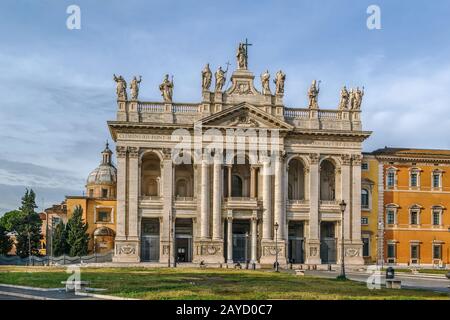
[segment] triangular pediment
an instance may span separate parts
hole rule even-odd
[[[237,105],[230,107],[199,120],[196,125],[201,125],[204,127],[218,127],[241,128],[277,129],[282,130],[293,130],[292,126],[284,121],[246,102],[244,102]]]

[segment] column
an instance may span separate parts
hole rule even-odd
[[[139,228],[138,229],[139,219],[138,213],[139,183],[139,148],[135,147],[129,147],[129,179],[128,177],[129,184],[128,195],[129,221],[129,225],[128,240],[139,240],[138,232]]]
[[[213,170],[213,236],[212,236],[214,240],[218,240],[222,238],[221,235],[221,216],[222,184],[222,166],[220,161],[215,160]]]
[[[116,150],[117,158],[117,228],[117,232],[115,240],[126,240],[126,188],[127,174],[127,170],[126,153],[127,155],[126,147],[122,146],[117,146]]]
[[[201,167],[201,208],[200,235],[201,239],[205,239],[209,238],[209,212],[210,206],[209,183],[209,166],[206,160],[202,160]]]
[[[272,233],[272,211],[271,204],[272,206],[271,199],[271,186],[270,163],[270,159],[265,159],[263,165],[263,236],[263,240],[273,240]]]
[[[319,240],[319,178],[319,154],[310,154],[310,178],[309,180],[310,202],[309,235],[311,240]]]
[[[174,173],[173,164],[169,151],[166,151],[161,165],[162,185],[162,192],[163,206],[162,227],[160,230],[160,262],[166,262],[169,257],[169,251],[170,253],[170,260],[173,264],[175,250],[174,241],[174,237],[172,233],[174,215],[172,211],[173,182]]]
[[[351,189],[351,179],[350,181],[351,174],[350,169],[351,159],[350,155],[344,155],[340,158],[342,159],[341,174],[341,199],[335,199],[338,200],[344,200],[347,204],[344,214],[344,237],[345,241],[350,240],[351,238],[350,233],[351,227],[351,221],[350,217],[351,205],[350,193]]]
[[[309,181],[309,194],[310,214],[308,224],[308,236],[306,250],[306,264],[321,264],[320,253],[320,243],[319,232],[320,228],[319,215],[319,187],[320,183],[319,164],[319,154],[310,154]]]
[[[257,217],[255,216],[254,215],[251,219],[251,263],[256,263],[257,261]]]
[[[230,166],[227,166],[227,170],[228,194],[227,193],[228,198],[231,198],[232,194],[232,165],[228,165]]]
[[[275,161],[275,168],[274,191],[274,223],[277,222],[279,226],[278,232],[278,240],[285,240],[285,230],[286,226],[285,205],[283,188],[284,184],[284,170],[283,157],[279,155]]]
[[[256,167],[252,166],[251,169],[251,173],[250,190],[250,197],[252,198],[256,198]]]
[[[233,247],[232,228],[233,218],[229,216],[227,219],[227,263],[233,263]]]

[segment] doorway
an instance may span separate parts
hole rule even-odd
[[[193,243],[193,226],[192,219],[176,219],[175,226],[175,248],[177,263],[183,263],[192,262]]]
[[[232,229],[233,237],[233,262],[237,262],[244,263],[250,261],[250,253],[251,248],[250,244],[251,240],[250,229],[250,220],[235,220],[232,225],[233,231]]]
[[[323,264],[335,264],[337,260],[337,243],[335,233],[335,228],[336,224],[333,222],[321,222],[321,230],[320,228],[321,235],[320,256]]]
[[[141,261],[148,262],[155,262],[159,261],[160,241],[160,232],[159,228],[160,224],[158,219],[143,219],[141,225]]]
[[[296,264],[300,264],[304,263],[304,223],[300,221],[290,221],[288,228],[288,259],[290,263]]]

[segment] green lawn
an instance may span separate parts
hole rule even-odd
[[[419,290],[369,290],[364,283],[311,277],[307,276],[303,277],[285,273],[277,273],[265,271],[249,271],[222,269],[209,269],[203,270],[197,269],[137,268],[82,268],[81,280],[91,281],[91,286],[97,288],[104,288],[108,290],[102,293],[132,298],[149,299],[294,299],[397,299],[449,299],[449,295]],[[30,267],[0,266],[0,283],[4,283],[42,287],[61,287],[61,281],[66,280],[68,276],[63,268],[43,267]]]

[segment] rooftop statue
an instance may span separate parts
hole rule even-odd
[[[172,80],[169,80],[169,76],[170,75],[166,74],[164,79],[162,83],[160,84],[159,88],[161,92],[164,102],[172,102],[173,92],[173,88],[174,86],[173,81],[173,77],[172,75]]]
[[[139,91],[139,86],[141,82],[142,78],[143,77],[139,76],[139,80],[138,81],[136,76],[134,76],[134,77],[130,83],[131,94],[131,98],[132,100],[136,100],[138,99]]]
[[[308,107],[311,108],[318,108],[318,95],[320,91],[320,80],[318,84],[316,80],[313,80],[311,85],[308,91],[308,96],[309,102]]]
[[[118,78],[114,73],[113,78],[116,83],[117,83],[116,90],[117,99],[120,100],[127,100],[127,90],[126,92],[127,86],[126,82],[123,77],[119,75]]]
[[[228,70],[228,68],[224,71],[219,65],[219,67],[215,74],[216,83],[215,84],[215,91],[217,92],[222,91],[223,86],[224,86],[226,79],[226,74]]]
[[[286,76],[280,69],[276,74],[274,81],[274,82],[276,86],[275,93],[279,95],[283,95],[284,93],[284,84],[286,77]]]
[[[247,55],[246,48],[244,43],[239,43],[238,49],[236,54],[238,67],[240,69],[247,69]]]
[[[211,85],[212,75],[212,73],[209,66],[209,62],[202,71],[202,88],[204,91],[208,91]]]
[[[345,85],[341,90],[340,96],[339,109],[340,110],[344,110],[348,109],[349,103],[349,98],[350,96],[348,91]]]
[[[263,94],[271,94],[270,87],[270,75],[268,70],[266,70],[261,76],[262,90]]]

